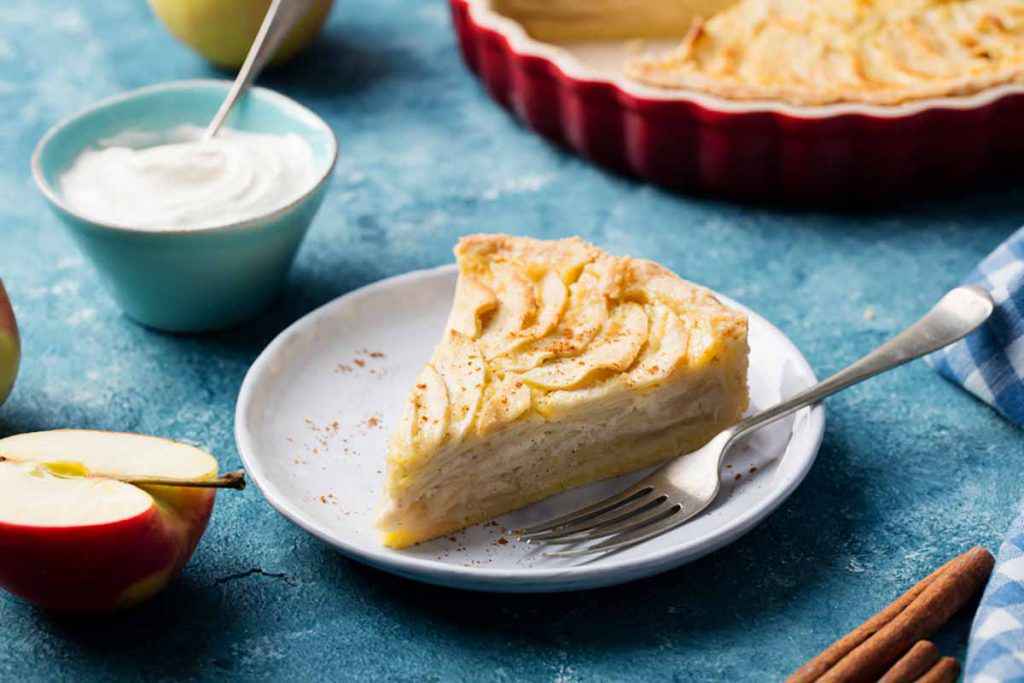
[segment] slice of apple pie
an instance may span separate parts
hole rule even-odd
[[[748,405],[746,316],[720,303],[714,296],[651,261],[614,257],[577,238],[547,241],[498,235],[464,237],[455,250],[460,270],[452,310],[443,338],[412,389],[403,419],[393,435],[388,452],[387,505],[379,521],[385,544],[399,549],[493,518],[570,488],[643,468],[698,448],[739,418]]]

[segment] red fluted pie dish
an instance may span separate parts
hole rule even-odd
[[[1020,160],[1024,149],[1024,86],[1000,86],[969,96],[924,100],[893,106],[850,104],[802,107],[776,102],[738,102],[696,92],[660,90],[628,80],[586,58],[587,53],[533,40],[517,23],[492,11],[489,0],[450,0],[453,18],[465,63],[479,76],[492,96],[532,129],[603,165],[674,188],[740,198],[847,203],[884,201],[909,194],[977,184],[977,180]]]

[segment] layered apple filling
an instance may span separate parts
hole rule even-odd
[[[720,304],[713,296],[650,261],[613,257],[575,238],[551,242],[482,234],[462,240],[456,250],[460,271],[450,322],[432,360],[421,372],[410,395],[403,420],[391,439],[388,460],[387,506],[379,521],[387,545],[402,547],[490,519],[566,489],[639,469],[697,448],[740,417],[747,404],[747,349],[745,316]]]

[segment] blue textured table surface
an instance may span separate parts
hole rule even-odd
[[[393,274],[446,262],[458,234],[501,230],[550,238],[577,233],[616,253],[649,257],[752,306],[789,333],[822,375],[836,369],[917,317],[1024,219],[1024,190],[990,190],[862,214],[837,214],[743,206],[676,195],[598,170],[531,135],[491,102],[459,61],[444,0],[341,0],[320,43],[296,63],[263,81],[312,107],[334,126],[344,150],[332,186],[280,302],[260,320],[230,333],[199,337],[168,336],[143,329],[121,315],[33,188],[27,167],[33,144],[54,121],[105,96],[154,82],[216,73],[168,36],[143,2],[8,0],[0,10],[0,232],[0,272],[11,294],[24,336],[25,362],[12,400],[0,410],[0,434],[72,426],[145,432],[193,441],[216,453],[226,467],[238,466],[231,419],[237,391],[247,366],[274,335],[298,316],[356,287]],[[1021,432],[917,362],[833,399],[820,458],[798,492],[759,528],[724,550],[666,575],[616,588],[548,597],[468,594],[411,583],[350,562],[278,516],[255,490],[220,496],[209,531],[183,576],[153,601],[133,611],[96,621],[51,617],[7,596],[0,597],[0,680],[128,678],[399,680],[763,680],[780,677],[872,613],[938,564],[976,542],[994,548],[1012,518],[1020,493]],[[962,657],[969,621],[961,616],[939,635],[942,649]]]

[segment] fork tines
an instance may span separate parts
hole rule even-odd
[[[569,557],[600,552],[608,552],[629,546],[660,534],[686,520],[679,513],[683,507],[677,503],[671,503],[667,495],[656,492],[653,486],[638,484],[620,493],[556,518],[518,530],[517,537],[530,543],[543,543],[553,545],[567,545],[602,539],[599,543],[578,548],[546,552],[548,556]]]

